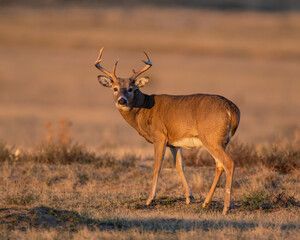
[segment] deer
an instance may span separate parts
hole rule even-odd
[[[180,176],[185,192],[186,204],[189,204],[194,198],[191,189],[188,184],[184,171],[182,148],[197,148],[204,147],[211,154],[215,161],[216,166],[214,180],[202,207],[206,208],[210,205],[215,189],[224,170],[226,175],[224,206],[222,214],[225,215],[230,208],[230,204],[234,163],[225,151],[226,147],[236,131],[240,121],[240,110],[234,103],[222,96],[209,94],[175,95],[169,95],[165,94],[157,95],[148,95],[139,90],[149,81],[149,77],[138,77],[153,65],[145,51],[144,53],[147,59],[141,61],[146,65],[138,71],[132,70],[133,74],[128,78],[116,77],[117,60],[111,72],[101,66],[103,49],[103,46],[95,63],[96,68],[100,70],[105,75],[99,75],[98,80],[100,84],[113,90],[113,96],[117,109],[125,120],[130,125],[143,137],[150,143],[154,145],[154,155],[153,176],[150,194],[145,205],[150,205],[155,201],[158,178],[161,171],[163,160],[167,146],[169,148],[173,157],[176,169]]]

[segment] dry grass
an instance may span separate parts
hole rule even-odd
[[[0,163],[6,163],[16,165],[31,163],[44,164],[61,164],[63,165],[76,163],[77,164],[92,164],[95,168],[104,167],[123,168],[134,167],[138,157],[133,154],[124,154],[121,160],[117,159],[112,153],[104,152],[100,155],[88,150],[83,144],[73,143],[69,135],[69,130],[70,122],[65,119],[60,119],[58,128],[53,128],[51,122],[46,122],[46,140],[32,150],[22,151],[9,148],[4,144],[0,142]]]
[[[282,172],[284,173],[292,171],[292,170],[300,167],[300,140],[299,136],[300,134],[299,132],[295,132],[294,137],[293,139],[287,139],[279,140],[277,144],[271,144],[271,147],[263,149],[263,162],[266,166],[275,170],[276,171]]]
[[[179,177],[174,168],[163,168],[159,183],[158,192],[158,198],[154,205],[148,208],[144,205],[150,186],[152,169],[139,162],[137,167],[118,168],[108,167],[95,168],[92,164],[51,165],[30,163],[18,165],[12,165],[7,163],[1,163],[0,210],[0,237],[25,238],[32,235],[52,239],[60,235],[59,239],[67,238],[81,238],[85,235],[89,238],[120,238],[124,239],[135,238],[182,238],[202,235],[208,238],[227,238],[226,234],[232,237],[254,238],[255,235],[259,239],[276,237],[281,239],[291,235],[297,238],[300,233],[299,218],[300,204],[299,200],[300,190],[299,170],[284,175],[262,168],[253,168],[249,169],[237,168],[234,180],[232,209],[226,217],[221,215],[223,198],[224,178],[217,188],[211,207],[207,210],[201,209],[201,204],[213,179],[214,169],[206,167],[186,167],[186,173],[196,198],[190,206],[185,204],[184,193]]]
[[[186,174],[196,198],[189,206],[185,204],[184,192],[175,168],[169,163],[165,164],[159,181],[158,196],[154,204],[149,207],[144,205],[150,188],[152,174],[151,159],[142,159],[134,155],[125,155],[122,159],[106,154],[101,155],[88,151],[80,145],[74,143],[66,136],[69,131],[67,121],[62,121],[58,130],[52,129],[51,133],[56,132],[56,137],[47,135],[50,140],[31,152],[18,153],[2,144],[0,150],[0,236],[4,238],[43,238],[47,239],[82,238],[126,239],[139,238],[155,239],[178,238],[196,238],[201,235],[205,238],[240,238],[253,239],[276,238],[280,239],[300,236],[299,214],[300,210],[300,177],[299,167],[289,171],[266,164],[259,163],[258,160],[265,161],[261,153],[258,159],[250,159],[254,164],[237,163],[233,185],[233,198],[230,212],[226,217],[222,216],[224,180],[222,176],[209,209],[202,209],[201,204],[214,178],[214,168],[205,166],[195,166],[186,167]],[[246,149],[255,149],[244,144],[240,147],[233,148],[236,156],[244,155]],[[281,152],[292,151],[299,146],[295,140],[287,146],[288,150],[281,146]],[[273,157],[278,160],[276,164],[282,161],[281,154],[277,156]]]
[[[18,149],[9,148],[4,144],[0,142],[0,162],[6,162],[12,164],[36,163],[55,164],[71,164],[75,163],[84,164],[92,164],[96,167],[136,167],[135,162],[142,157],[131,153],[123,154],[121,162],[116,159],[121,157],[111,152],[104,151],[99,154],[87,150],[85,146],[81,144],[73,143],[70,137],[70,122],[66,119],[60,119],[58,126],[54,127],[51,122],[46,122],[46,141],[42,143],[32,151],[25,151],[21,153]],[[274,144],[270,144],[259,150],[253,146],[243,143],[239,140],[235,139],[231,142],[226,150],[233,160],[236,167],[247,168],[257,166],[263,166],[280,173],[288,173],[300,169],[300,143],[299,132],[296,131],[293,139],[283,139],[279,140]],[[214,158],[207,152],[205,148],[190,150],[184,150],[185,161],[187,166],[196,166],[198,167],[205,166],[215,167]],[[171,156],[167,155],[165,162],[165,166],[170,167],[174,166],[174,162]]]

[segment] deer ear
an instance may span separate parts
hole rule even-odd
[[[111,87],[113,83],[113,79],[107,76],[99,75],[98,76],[98,80],[100,84],[106,87]]]
[[[149,77],[141,77],[143,78],[139,78],[135,80],[135,85],[138,85],[136,86],[141,87],[145,86],[146,82],[147,84],[149,80]]]

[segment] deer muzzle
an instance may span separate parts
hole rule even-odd
[[[122,106],[126,105],[127,103],[127,99],[124,97],[120,97],[118,100],[118,104]]]

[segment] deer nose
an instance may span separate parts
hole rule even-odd
[[[128,102],[127,101],[125,98],[121,97],[122,98],[119,98],[118,102],[120,105],[124,105]]]

